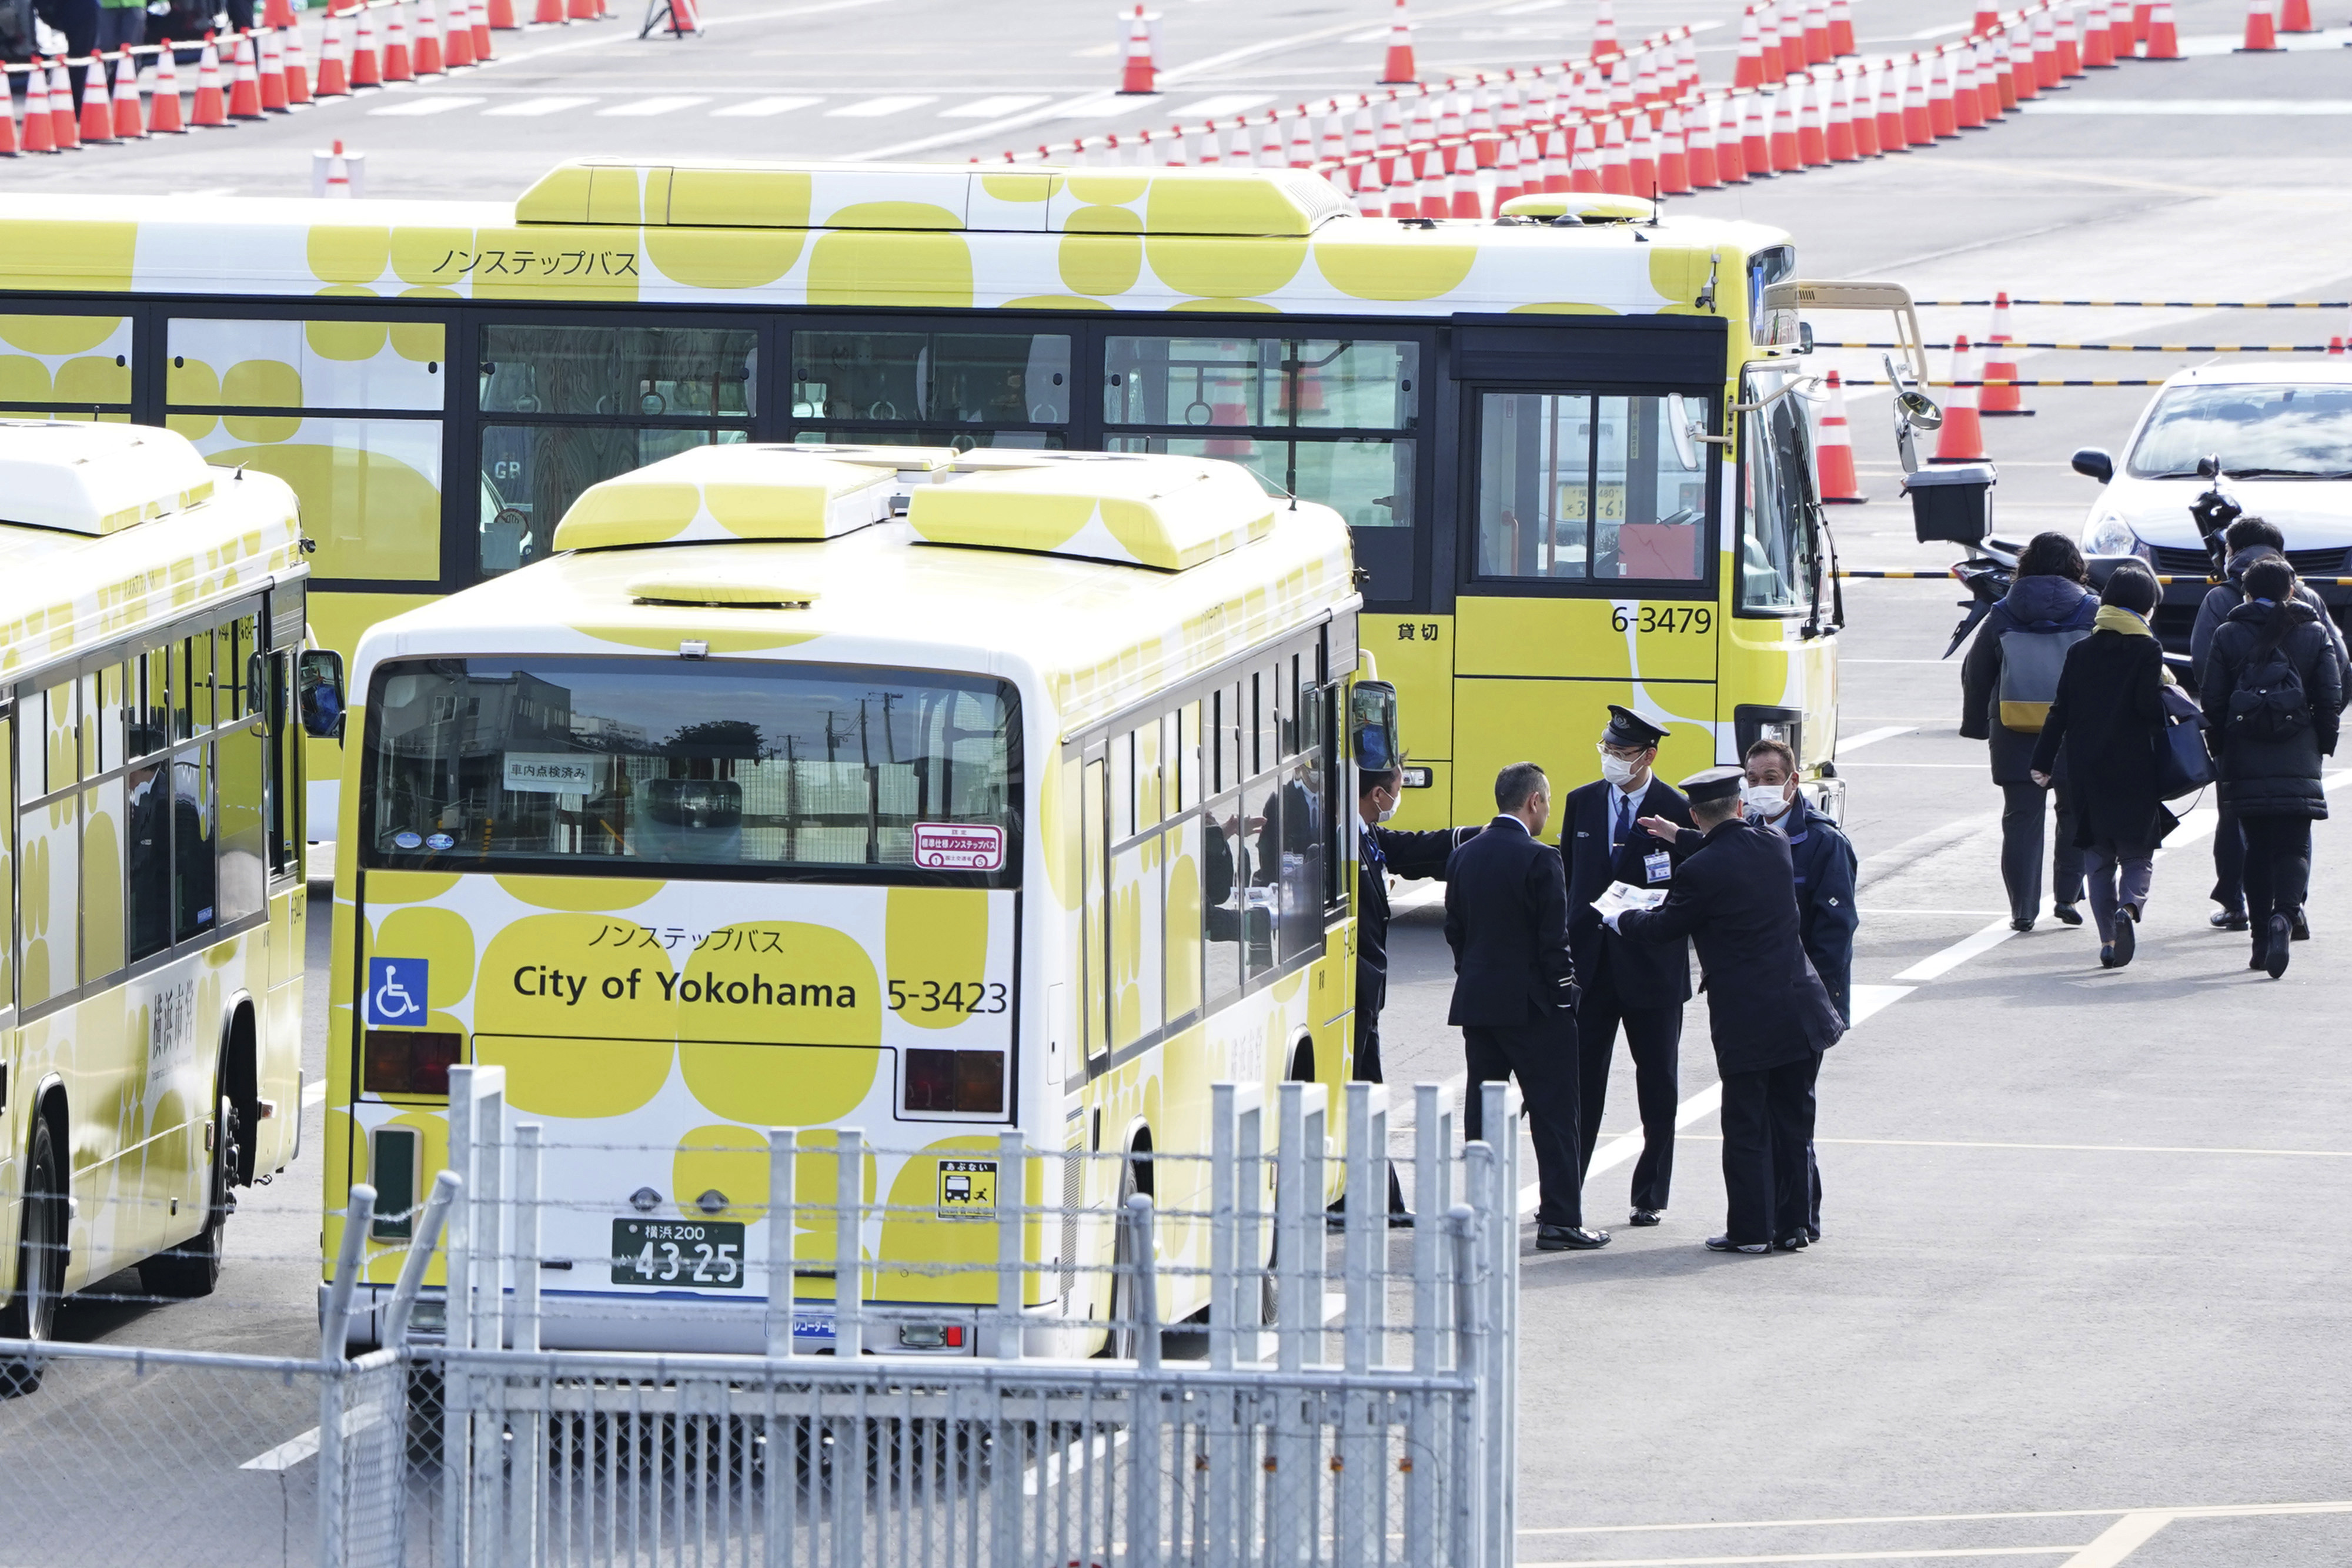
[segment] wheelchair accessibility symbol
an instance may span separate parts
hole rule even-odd
[[[371,958],[365,1010],[366,1023],[376,1026],[421,1027],[429,1017],[429,960],[419,958]]]

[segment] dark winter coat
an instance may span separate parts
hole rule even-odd
[[[2158,761],[2165,743],[2162,645],[2153,637],[2102,628],[2070,650],[2060,677],[2057,694],[2032,758],[2034,770],[2055,775],[2063,745],[2074,805],[2077,845],[2087,848],[2102,841],[2153,847],[2175,823],[2158,792]]]
[[[1851,974],[1853,940],[1859,919],[1854,900],[1858,863],[1855,850],[1833,821],[1811,810],[1800,793],[1780,830],[1790,845],[1801,919],[1801,943],[1841,1017],[1851,1019]]]
[[[2011,630],[2052,634],[2089,630],[2098,606],[2096,597],[2073,580],[2050,574],[2016,578],[2007,593],[1979,625],[1962,664],[1963,703],[1959,733],[1964,738],[1989,739],[1992,779],[1996,784],[2026,784],[2038,737],[2032,732],[2009,729],[1999,718],[2001,637]]]
[[[2298,600],[2284,606],[2294,622],[2278,644],[2302,681],[2311,722],[2284,740],[2260,740],[2228,724],[2231,695],[2239,687],[2272,610],[2250,601],[2231,611],[2214,635],[2200,695],[2219,767],[2220,801],[2243,817],[2327,818],[2329,810],[2322,785],[2320,758],[2336,749],[2343,700],[2341,672],[2316,612]]]
[[[1447,1021],[1454,1026],[1512,1027],[1541,1022],[1571,1013],[1576,998],[1574,968],[1569,945],[1567,894],[1563,859],[1557,849],[1534,839],[1519,818],[1506,812],[1454,852],[1446,865],[1445,936],[1454,958],[1456,979]]]
[[[2200,685],[2204,677],[2204,665],[2215,632],[2231,612],[2246,600],[2242,580],[2247,568],[2264,559],[2283,559],[2281,552],[2267,545],[2254,545],[2231,555],[2224,569],[2227,580],[2210,589],[2200,604],[2192,630],[2190,644],[2191,665]],[[2318,615],[2320,627],[2327,633],[2347,687],[2352,687],[2352,653],[2348,653],[2343,637],[2318,592],[2307,584],[2297,581],[2296,597],[2312,607]]]

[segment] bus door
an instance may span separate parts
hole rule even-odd
[[[1794,388],[1795,370],[1775,365],[1751,366],[1742,377],[1735,498],[1738,533],[1731,597],[1732,635],[1726,648],[1717,720],[1733,747],[1724,761],[1736,760],[1755,739],[1769,737],[1789,742],[1808,771],[1834,754],[1836,705],[1833,635],[1839,622],[1827,531],[1816,497],[1809,404]]]

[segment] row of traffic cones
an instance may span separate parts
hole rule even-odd
[[[2009,298],[2005,290],[1996,294],[1988,341],[1979,357],[1966,334],[1956,334],[1952,344],[1948,389],[1932,464],[1987,461],[1981,421],[1984,417],[2030,415],[2033,411],[2023,407]],[[1857,504],[1868,500],[1858,484],[1842,379],[1833,369],[1826,374],[1825,407],[1819,422],[1820,434],[1816,446],[1820,498],[1827,504]]]

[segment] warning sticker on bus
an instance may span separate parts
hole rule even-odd
[[[913,831],[913,860],[918,866],[934,869],[995,871],[1003,867],[1005,833],[1002,827],[989,824],[959,824],[916,822]]]

